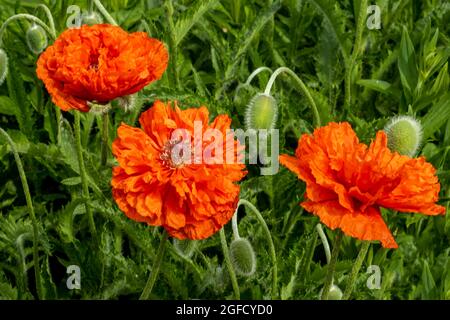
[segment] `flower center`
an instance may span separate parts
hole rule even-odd
[[[183,143],[181,138],[179,139],[173,139],[166,142],[164,146],[160,155],[160,158],[165,166],[172,168],[179,168],[188,162],[190,162],[190,158],[191,154],[183,147],[186,142]]]
[[[99,58],[99,54],[91,54],[89,59],[90,64],[89,67],[90,69],[94,69],[96,71],[98,70]]]

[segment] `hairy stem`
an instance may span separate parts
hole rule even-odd
[[[172,84],[179,88],[179,79],[177,67],[177,62],[178,52],[175,35],[175,28],[173,18],[174,9],[173,7],[172,0],[166,0],[165,2],[166,12],[166,16],[168,25],[169,37],[169,48],[171,56],[171,60],[169,68],[170,68],[170,72],[171,80]]]
[[[49,24],[50,29],[55,37],[56,37],[56,30],[54,20],[52,14],[50,10],[47,6],[43,4],[39,4],[36,8],[36,10],[39,9],[43,9],[47,17]]]
[[[330,263],[331,257],[330,247],[326,236],[324,232],[321,224],[320,223],[316,225],[316,229],[319,235],[321,240],[324,247],[327,263]]]
[[[111,25],[118,25],[114,18],[113,18],[102,4],[100,0],[93,0],[94,2],[94,3],[100,12]]]
[[[226,239],[224,228],[223,228],[219,231],[220,235],[221,244],[225,260],[226,265],[228,270],[232,285],[234,291],[235,299],[238,300],[240,299],[240,292],[235,272],[234,271],[233,265],[232,265],[229,251],[228,246]]]
[[[346,65],[345,80],[345,109],[348,113],[352,102],[352,95],[351,91],[352,83],[352,74],[354,66],[358,58],[359,54],[361,50],[362,36],[364,28],[364,24],[367,8],[368,0],[361,0],[359,10],[359,12],[356,23],[356,32],[355,41],[350,59],[350,61],[345,61]]]
[[[110,113],[106,112],[102,114],[102,134],[101,155],[101,166],[105,166],[107,164],[109,148],[109,114]]]
[[[38,225],[30,192],[27,180],[21,159],[18,152],[15,144],[6,131],[0,128],[0,133],[6,140],[10,146],[15,159],[22,185],[26,200],[27,207],[32,221],[33,229],[33,258],[35,277],[36,284],[36,288],[38,299],[43,299],[45,298],[43,293],[40,269],[39,258],[39,254],[38,243],[39,239],[38,234]]]
[[[92,235],[95,240],[97,240],[97,233],[92,211],[89,202],[89,198],[90,198],[89,194],[88,179],[84,161],[82,146],[81,141],[81,136],[80,113],[77,111],[75,111],[74,114],[75,121],[74,126],[76,150],[78,159],[80,175],[82,184],[82,195],[84,199],[85,203],[85,208],[89,223],[89,227]]]
[[[5,31],[7,26],[12,22],[16,20],[23,19],[27,19],[32,21],[39,25],[51,36],[52,40],[56,40],[56,35],[52,29],[40,19],[33,15],[27,14],[16,14],[16,15],[9,17],[2,25],[0,29],[0,47],[2,47],[3,43],[3,35]]]
[[[315,102],[308,89],[304,83],[291,69],[285,67],[281,67],[274,71],[269,80],[266,86],[265,94],[269,95],[273,85],[278,75],[284,72],[289,74],[293,78],[294,78],[300,87],[301,90],[307,99],[311,106],[313,113],[314,123],[316,127],[321,127],[321,121],[317,106]]]
[[[341,243],[342,242],[343,234],[341,231],[338,231],[333,248],[330,261],[328,265],[328,268],[324,286],[322,291],[321,300],[327,300],[328,298],[329,292],[332,285],[334,276],[335,268],[338,256]]]
[[[358,273],[359,273],[360,269],[369,249],[371,243],[368,241],[364,241],[361,248],[356,260],[352,268],[349,278],[348,283],[343,296],[342,300],[348,300],[350,297],[353,291]]]
[[[147,300],[149,297],[151,293],[157,278],[164,255],[168,239],[168,235],[166,231],[164,229],[163,233],[158,249],[158,251],[149,277],[145,287],[139,299],[142,300]]]
[[[263,217],[257,208],[253,204],[248,201],[244,199],[240,199],[237,207],[238,209],[240,205],[244,205],[248,207],[255,215],[257,219],[262,226],[267,239],[269,243],[269,250],[272,262],[272,298],[278,298],[278,286],[277,281],[278,283],[277,270],[277,262],[275,248],[272,237],[271,233]],[[237,208],[236,210],[237,213]]]

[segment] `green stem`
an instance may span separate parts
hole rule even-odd
[[[339,252],[339,251],[343,236],[343,233],[339,230],[337,233],[331,256],[330,263],[329,261],[328,268],[326,278],[321,297],[321,300],[327,300],[328,298],[329,292],[332,285],[334,276],[335,268]]]
[[[291,69],[284,67],[280,67],[274,71],[269,80],[266,86],[265,94],[269,95],[273,85],[276,79],[279,74],[284,72],[290,75],[296,80],[300,87],[303,93],[309,102],[312,108],[315,125],[317,127],[321,127],[321,121],[317,106],[315,102],[308,89],[304,83]]]
[[[368,0],[361,0],[360,5],[358,17],[356,23],[356,32],[355,41],[350,61],[345,61],[346,65],[345,80],[345,110],[349,111],[351,105],[352,99],[351,93],[352,79],[352,74],[354,66],[361,50],[362,36],[364,28],[364,23],[367,12],[367,8]]]
[[[303,260],[302,263],[300,271],[300,280],[303,282],[306,276],[309,271],[310,265],[313,258],[314,253],[317,243],[317,235],[314,231],[311,238],[313,239],[311,239]]]
[[[56,30],[54,20],[52,14],[50,10],[47,6],[43,4],[40,4],[35,8],[38,9],[40,8],[43,9],[47,17],[48,21],[50,25],[51,26],[49,26],[51,30],[55,36],[56,38]]]
[[[113,18],[102,4],[100,0],[93,0],[96,6],[100,12],[106,19],[111,25],[115,25],[116,26],[118,25],[114,18]]]
[[[238,300],[240,299],[240,292],[239,287],[237,281],[236,275],[234,271],[233,265],[232,265],[229,251],[228,246],[225,235],[224,228],[223,228],[219,231],[220,235],[221,244],[225,260],[231,281],[235,296],[235,299]]]
[[[32,221],[33,229],[33,258],[35,275],[36,283],[36,288],[38,299],[45,299],[42,288],[41,274],[40,271],[38,244],[38,226],[36,217],[28,184],[23,165],[18,152],[15,144],[6,131],[0,128],[0,134],[3,135],[9,144],[13,153],[18,170],[26,200],[28,210]]]
[[[8,18],[2,25],[0,29],[0,47],[2,47],[3,43],[3,35],[5,30],[9,23],[10,23],[16,20],[23,19],[27,19],[32,21],[38,24],[39,25],[51,36],[52,40],[56,40],[56,34],[41,20],[33,15],[27,14],[18,14]]]
[[[357,276],[359,272],[363,262],[364,261],[368,251],[371,243],[368,241],[364,241],[361,248],[356,260],[352,268],[349,278],[348,283],[343,296],[342,300],[348,300],[350,297],[354,288]]]
[[[57,142],[58,146],[61,145],[61,129],[62,113],[60,108],[54,108],[56,111],[57,130],[56,134],[57,138]]]
[[[102,134],[101,155],[101,165],[104,166],[107,164],[109,148],[109,114],[110,113],[106,112],[102,114]]]
[[[85,201],[85,205],[86,213],[88,217],[89,225],[91,233],[95,240],[97,240],[97,233],[92,211],[89,202],[89,191],[87,174],[84,161],[81,140],[81,134],[80,115],[79,111],[75,111],[74,114],[75,122],[74,126],[75,136],[76,150],[79,164],[79,168],[82,185],[82,195]]]
[[[172,78],[172,84],[179,88],[180,88],[179,83],[180,85],[179,78],[177,68],[177,62],[178,52],[176,40],[175,35],[175,28],[173,18],[174,10],[173,5],[171,0],[165,0],[166,12],[166,17],[168,25],[169,33],[169,48],[171,56],[170,69],[170,74]]]
[[[272,298],[278,298],[278,288],[277,281],[278,283],[277,272],[277,262],[275,248],[272,237],[271,233],[263,217],[257,208],[253,204],[248,201],[244,199],[240,199],[237,208],[242,204],[250,208],[252,212],[256,215],[257,219],[262,226],[267,239],[269,243],[269,250],[273,266],[272,271]]]
[[[245,83],[245,85],[250,85],[251,81],[260,73],[266,71],[271,73],[273,72],[270,68],[263,66],[262,66],[253,71],[248,78]]]
[[[321,224],[320,223],[316,225],[316,229],[319,235],[321,240],[324,247],[327,263],[330,263],[331,258],[331,254],[329,244],[326,236],[324,232]]]
[[[157,254],[156,259],[153,264],[151,272],[145,287],[139,299],[142,300],[148,300],[153,288],[157,278],[164,255],[168,238],[168,234],[164,229],[163,233],[158,250]]]

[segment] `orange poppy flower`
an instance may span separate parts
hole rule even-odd
[[[306,210],[318,216],[323,223],[332,229],[339,228],[347,235],[363,240],[379,240],[385,248],[397,248],[398,246],[382,217],[379,208],[383,207],[405,212],[418,212],[428,215],[445,214],[445,208],[436,204],[440,187],[434,167],[423,158],[412,158],[390,151],[387,146],[387,135],[380,130],[369,147],[361,143],[348,123],[331,123],[326,126],[315,130],[312,135],[305,134],[299,140],[295,156],[281,155],[279,161],[306,183],[305,201],[301,204]]]
[[[145,32],[128,33],[119,27],[106,24],[100,24],[91,26],[84,25],[80,28],[74,28],[64,31],[53,44],[42,53],[37,62],[37,75],[44,83],[55,105],[65,111],[74,109],[85,112],[89,110],[88,101],[104,104],[119,97],[132,94],[140,90],[151,82],[160,78],[166,69],[168,62],[168,54],[166,49],[160,41],[148,37]]]
[[[113,143],[113,153],[119,164],[113,169],[112,188],[113,196],[120,209],[131,219],[154,226],[163,226],[171,236],[181,239],[205,239],[221,229],[231,218],[236,208],[239,196],[240,188],[236,183],[246,175],[245,166],[238,162],[242,148],[237,140],[231,139],[231,143],[221,143],[228,139],[231,120],[227,115],[219,115],[210,125],[207,107],[193,108],[182,111],[175,105],[174,110],[170,103],[165,104],[157,100],[152,107],[141,115],[140,120],[141,129],[122,124],[118,129],[118,137]],[[173,151],[187,142],[193,146],[190,153]],[[183,140],[173,134],[178,129],[183,129],[188,133]],[[212,139],[206,138],[209,128],[220,134]],[[232,161],[219,161],[220,156],[231,154]],[[202,161],[197,161],[198,152],[194,150],[200,150],[203,156]],[[207,153],[208,148],[216,151]],[[205,137],[198,139],[198,133]],[[180,157],[173,156],[179,153]]]

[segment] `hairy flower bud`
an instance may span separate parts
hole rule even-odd
[[[27,30],[26,37],[26,41],[30,50],[35,54],[39,54],[45,50],[48,44],[48,41],[46,33],[44,29],[40,26],[36,24],[34,24]]]
[[[233,241],[230,246],[230,255],[231,261],[237,273],[244,276],[249,276],[253,275],[256,269],[256,258],[255,253],[252,246],[248,240],[244,238],[240,238]]]
[[[278,107],[275,99],[271,95],[263,93],[259,93],[252,99],[247,107],[246,112],[245,121],[247,129],[264,129],[269,130],[274,128],[277,120],[278,114]]]
[[[173,245],[176,252],[181,256],[188,259],[191,258],[195,250],[197,243],[195,240],[191,240],[185,239],[187,240],[181,240],[174,238],[173,241]]]
[[[395,151],[402,155],[406,155],[412,157],[416,155],[419,148],[422,142],[422,137],[423,133],[421,123],[414,118],[409,116],[399,116],[394,118],[385,126],[384,130],[387,136],[388,142],[388,146],[391,151]]]
[[[334,285],[332,285],[329,291],[329,293],[327,299],[328,300],[341,300],[343,295],[342,291],[341,290],[338,286]],[[319,297],[321,297],[322,296],[323,288],[320,292]]]

